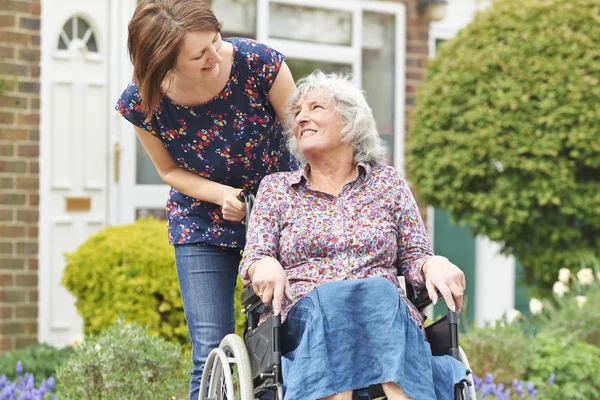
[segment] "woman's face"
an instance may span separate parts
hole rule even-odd
[[[220,52],[222,45],[222,40],[219,32],[209,31],[190,31],[185,34],[182,47],[178,55],[174,72],[181,75],[186,81],[202,81],[214,78],[218,76],[222,59]]]
[[[341,154],[335,154],[341,152],[352,151],[351,146],[347,143],[341,143],[341,132],[344,126],[339,115],[335,110],[333,101],[329,101],[328,96],[324,94],[313,97],[306,97],[302,98],[293,110],[294,116],[294,122],[293,133],[298,143],[303,154],[310,162],[312,158],[329,155],[336,156]]]

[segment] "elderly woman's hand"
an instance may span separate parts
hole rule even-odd
[[[254,290],[264,303],[271,306],[275,315],[280,313],[284,295],[289,301],[293,301],[291,294],[288,280],[284,270],[279,261],[271,257],[266,257],[252,264],[248,272]]]
[[[448,307],[452,311],[461,311],[463,302],[463,294],[466,287],[466,283],[464,273],[455,265],[446,258],[441,256],[433,256],[427,260],[423,267],[423,271],[426,281],[426,287],[430,298],[435,305],[439,299],[436,289],[442,294]]]

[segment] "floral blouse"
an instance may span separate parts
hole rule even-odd
[[[163,95],[152,119],[147,122],[140,106],[140,94],[135,81],[130,82],[115,107],[125,119],[160,139],[177,165],[210,180],[237,188],[248,189],[255,193],[262,178],[270,173],[297,169],[297,163],[286,147],[286,135],[268,98],[268,94],[284,61],[283,55],[270,47],[250,39],[236,38],[226,38],[233,45],[233,59],[230,76],[222,91],[211,100],[197,106],[180,105]],[[169,225],[169,240],[170,244],[200,243],[233,248],[243,248],[245,239],[245,227],[242,223],[223,220],[220,206],[195,199],[171,189],[166,204],[166,212]]]
[[[395,284],[416,322],[421,326],[423,322],[423,316],[408,300],[396,276],[401,273],[417,291],[424,289],[425,283],[422,268],[426,260],[433,255],[431,245],[414,198],[407,185],[398,172],[391,167],[377,166],[373,167],[360,163],[357,167],[357,179],[344,186],[338,197],[314,190],[307,178],[308,165],[299,171],[276,173],[265,177],[260,185],[254,209],[251,215],[247,242],[240,267],[240,273],[245,286],[251,285],[247,271],[253,263],[268,256],[278,259],[286,273],[295,302],[321,284],[333,281],[374,277],[385,277]],[[286,317],[293,304],[284,299],[282,318]]]

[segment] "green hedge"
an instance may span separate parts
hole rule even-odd
[[[596,0],[501,0],[495,2],[454,38],[441,46],[438,56],[430,62],[425,81],[418,93],[408,144],[407,164],[411,173],[411,180],[424,201],[438,208],[447,209],[457,221],[469,223],[475,232],[503,243],[505,252],[513,254],[521,261],[528,277],[547,284],[552,281],[559,267],[577,268],[580,262],[600,247],[600,96],[600,2]]]
[[[74,352],[74,348],[69,346],[61,349],[56,348],[47,344],[37,344],[3,354],[0,358],[0,376],[5,374],[9,381],[16,380],[16,366],[18,361],[22,362],[24,372],[33,373],[36,385],[38,385],[44,380],[50,377],[55,377],[55,373],[59,366],[65,363]]]
[[[168,243],[165,222],[152,219],[141,219],[130,225],[110,226],[91,236],[74,252],[66,255],[67,263],[63,276],[63,284],[76,298],[76,306],[84,321],[84,329],[86,334],[98,333],[115,323],[121,315],[126,321],[135,322],[147,327],[151,333],[158,334],[170,340],[189,347],[187,328],[177,277],[173,248]],[[238,280],[238,290],[236,294],[236,325],[240,333],[243,329],[243,317],[239,300],[241,284]]]

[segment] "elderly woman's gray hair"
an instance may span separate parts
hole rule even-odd
[[[346,74],[327,74],[321,71],[316,71],[311,74],[299,80],[297,89],[293,92],[287,102],[288,127],[292,130],[294,123],[294,108],[300,104],[306,97],[313,98],[324,94],[329,97],[329,102],[333,102],[334,108],[344,125],[341,134],[342,141],[351,144],[354,151],[354,163],[363,162],[372,165],[387,165],[387,150],[377,131],[376,124],[371,110],[367,103],[364,92],[354,84],[351,76]],[[288,136],[288,146],[293,155],[304,164],[307,160],[300,151],[299,143],[291,132]]]

